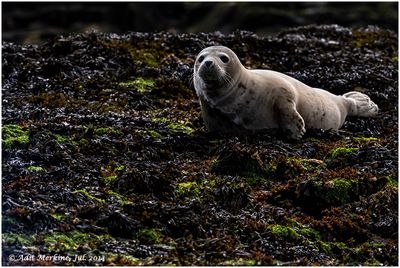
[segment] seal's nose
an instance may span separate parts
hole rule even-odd
[[[205,61],[204,63],[206,67],[211,67],[213,63],[212,61]]]

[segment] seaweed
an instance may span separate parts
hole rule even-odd
[[[22,129],[20,126],[12,124],[8,124],[10,125],[3,125],[2,130],[3,137],[2,138],[2,143],[5,148],[10,148],[18,146],[23,146],[28,144],[29,142],[29,132]]]
[[[125,34],[89,33],[58,36],[41,45],[23,46],[3,42],[2,169],[2,227],[3,265],[301,265],[398,265],[398,259],[398,42],[396,33],[375,27],[349,29],[336,25],[311,25],[285,30],[275,36],[260,37],[248,31],[236,31],[228,35],[216,33],[182,34],[167,33],[129,33]],[[238,136],[207,132],[201,117],[200,105],[191,81],[195,56],[205,45],[225,45],[232,48],[246,66],[253,68],[268,68],[286,73],[305,83],[340,94],[354,89],[366,93],[381,107],[378,118],[348,118],[340,131],[308,130],[303,140],[295,143],[267,133],[250,133]]]

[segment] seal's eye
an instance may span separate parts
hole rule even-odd
[[[198,59],[199,64],[200,63],[204,60],[204,56],[200,56]]]
[[[220,58],[223,63],[227,63],[229,60],[229,58],[227,56],[223,55],[224,56],[220,56]]]

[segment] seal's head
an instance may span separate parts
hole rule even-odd
[[[196,90],[198,94],[206,93],[210,97],[217,96],[225,93],[224,91],[230,88],[237,78],[236,72],[243,67],[238,58],[234,52],[228,48],[223,46],[212,46],[204,49],[197,56],[194,67],[194,82]]]

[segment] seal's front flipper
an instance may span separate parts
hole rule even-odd
[[[295,107],[295,103],[287,100],[288,99],[283,99],[276,104],[275,109],[277,109],[277,114],[279,114],[279,123],[280,127],[284,132],[289,139],[300,140],[306,131],[305,127],[305,123],[302,117],[297,111]]]

